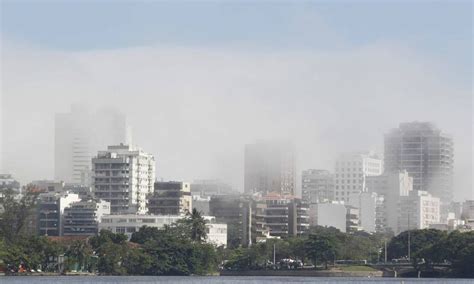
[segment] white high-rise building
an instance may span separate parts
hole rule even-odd
[[[92,112],[84,106],[76,105],[72,105],[70,113],[57,113],[55,119],[55,180],[61,180],[69,183],[86,184],[90,183],[91,159],[100,149],[104,149],[108,145],[116,145],[122,143],[131,144],[130,132],[127,124],[125,115],[113,109],[101,109],[96,112]]]
[[[140,149],[136,149],[128,145],[121,144],[116,146],[109,146],[107,151],[100,151],[96,157],[92,159],[92,187],[95,197],[110,202],[112,214],[119,213],[144,213],[147,211],[146,196],[154,191],[155,171],[155,160],[153,156],[144,152]]]
[[[335,192],[334,199],[337,201],[342,201],[349,202],[351,195],[367,191],[366,186],[366,178],[369,176],[374,176],[381,175],[383,171],[383,167],[382,160],[376,155],[372,153],[347,153],[339,156],[336,161],[335,172]]]

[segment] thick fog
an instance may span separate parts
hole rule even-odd
[[[221,178],[241,190],[243,182],[243,145],[259,139],[290,139],[296,144],[298,158],[298,170],[309,168],[322,168],[332,170],[334,158],[339,152],[361,150],[375,150],[383,153],[383,134],[400,122],[418,120],[435,122],[440,128],[454,135],[456,198],[472,196],[472,137],[472,109],[470,88],[458,83],[454,75],[436,62],[425,60],[414,52],[385,43],[378,43],[355,50],[328,52],[273,52],[215,48],[179,48],[152,46],[90,52],[56,52],[22,46],[4,42],[2,67],[3,75],[2,109],[3,121],[3,168],[24,181],[52,177],[54,168],[54,113],[68,111],[71,103],[82,102],[94,109],[106,105],[111,105],[126,113],[133,130],[134,143],[157,157],[157,177],[178,180],[192,180],[198,178]]]
[[[333,170],[335,157],[341,152],[374,150],[383,154],[383,135],[401,122],[417,121],[431,121],[444,131],[453,135],[455,146],[455,199],[473,198],[473,150],[472,73],[465,70],[473,58],[469,53],[449,54],[459,42],[470,42],[463,38],[441,41],[450,35],[431,31],[424,21],[445,26],[436,13],[420,20],[417,13],[427,8],[419,4],[399,32],[398,19],[384,22],[383,14],[373,16],[372,20],[385,23],[379,28],[375,25],[364,26],[363,12],[358,19],[359,33],[351,36],[350,21],[345,22],[347,31],[341,29],[344,19],[327,17],[328,21],[304,5],[289,11],[277,5],[259,5],[259,10],[269,12],[263,16],[244,6],[239,10],[206,4],[201,12],[214,11],[208,20],[188,8],[189,23],[179,16],[183,6],[173,6],[170,17],[159,17],[154,14],[166,14],[167,9],[149,9],[145,23],[130,19],[130,28],[126,18],[119,14],[86,11],[91,18],[86,21],[65,6],[69,14],[48,13],[50,6],[41,10],[45,16],[30,7],[26,15],[19,7],[16,15],[4,10],[2,23],[9,29],[2,30],[0,125],[1,172],[10,172],[24,183],[35,179],[54,178],[54,113],[68,112],[72,103],[84,103],[94,110],[111,105],[126,114],[132,128],[134,144],[156,156],[158,178],[191,181],[195,179],[222,179],[242,191],[244,145],[262,139],[288,139],[296,144],[298,172],[310,168]],[[148,39],[125,45],[117,44],[122,37],[136,39],[135,33]],[[32,38],[23,38],[9,30],[24,32],[28,28],[32,31]],[[397,32],[412,36],[409,43],[399,39]],[[95,42],[111,35],[112,40],[105,46]],[[376,31],[377,37],[363,37],[368,29]],[[74,48],[60,48],[61,37]],[[343,8],[337,15],[351,17]],[[104,32],[88,39],[86,33]],[[35,25],[46,27],[46,31],[34,29]],[[179,40],[173,42],[174,28]],[[439,41],[446,45],[445,50],[439,47]],[[439,53],[425,46],[431,44]],[[461,60],[446,60],[450,56]],[[110,10],[107,4],[100,9]]]

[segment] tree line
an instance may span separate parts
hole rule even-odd
[[[430,271],[438,264],[448,264],[450,268],[447,273],[451,276],[474,277],[474,232],[448,232],[431,229],[404,232],[394,237],[382,234],[371,234],[364,232],[344,233],[334,228],[314,227],[305,235],[280,239],[268,239],[264,242],[254,244],[250,247],[232,246],[227,248],[219,247],[205,242],[207,236],[205,221],[199,212],[195,210],[179,221],[169,226],[158,228],[144,226],[134,233],[129,242],[125,235],[103,230],[96,236],[64,242],[28,233],[26,224],[34,213],[35,201],[38,193],[27,191],[25,195],[19,199],[5,193],[0,196],[0,259],[5,267],[14,271],[21,265],[28,270],[41,268],[42,271],[64,271],[77,270],[93,272],[106,275],[207,275],[215,273],[220,269],[241,270],[275,269],[276,263],[284,259],[291,259],[306,265],[311,265],[316,269],[328,269],[338,260],[366,261],[370,263],[384,262],[385,256],[385,243],[388,260],[408,257],[408,238],[410,238],[411,261],[416,269]],[[59,256],[64,256],[64,263],[60,266]],[[289,270],[297,267],[288,266]]]

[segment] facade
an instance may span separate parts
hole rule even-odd
[[[329,172],[330,171],[324,170],[309,169],[302,172],[302,200],[307,203],[313,204],[316,203],[332,201],[334,198],[334,188],[335,184],[334,175]]]
[[[382,161],[378,156],[373,153],[347,153],[339,156],[336,161],[335,172],[335,195],[334,197],[336,201],[342,201],[349,202],[351,195],[366,191],[366,181],[367,177],[381,175],[383,171],[383,166]]]
[[[110,215],[110,203],[102,200],[82,200],[80,201],[71,203],[68,207],[64,209],[63,226],[63,236],[95,236],[98,232],[98,225],[103,215]]]
[[[360,224],[359,222],[360,229],[367,232],[372,233],[376,232],[376,223],[377,205],[377,201],[378,197],[376,193],[362,192],[351,196],[348,205],[359,209],[359,218]]]
[[[265,225],[269,229],[270,236],[275,237],[295,236],[306,233],[309,229],[309,205],[303,202],[299,199],[288,195],[284,196],[275,194],[270,194],[262,197],[266,204],[266,208],[264,209]]]
[[[293,146],[289,143],[275,143],[259,142],[255,144],[250,144],[245,146],[244,179],[244,192],[247,194],[261,193],[263,195],[270,193],[275,193],[283,195],[295,195],[295,152]]]
[[[63,224],[64,210],[74,202],[80,201],[78,194],[73,194],[65,192],[64,193],[50,192],[46,192],[40,194],[38,198],[37,213],[37,231],[39,235],[52,236],[63,236]]]
[[[189,183],[181,182],[172,181],[168,182],[154,182],[154,192],[148,195],[148,210],[150,214],[161,215],[184,215],[187,213],[192,211],[192,198]]]
[[[398,129],[394,129],[385,135],[384,144],[385,166],[387,171],[395,171],[406,170],[413,179],[413,189],[427,192],[441,199],[443,219],[445,219],[449,210],[449,206],[453,198],[453,179],[454,149],[452,137],[444,133],[433,124],[426,122],[412,122],[410,123],[401,123]]]
[[[378,217],[376,221],[380,230],[396,232],[398,231],[398,224],[399,208],[402,196],[408,196],[413,189],[413,178],[409,176],[408,171],[395,171],[393,172],[386,172],[379,176],[373,176],[367,177],[366,182],[368,192],[372,193],[376,193],[378,197],[384,200],[378,200]]]
[[[108,145],[116,145],[120,143],[131,143],[130,132],[124,115],[112,109],[101,109],[96,112],[92,112],[84,106],[77,105],[73,105],[70,112],[66,113],[57,113],[55,119],[55,180],[62,181],[69,183],[84,184],[88,185],[91,168],[91,159],[100,149],[104,149]]]
[[[191,192],[193,196],[209,197],[219,195],[231,195],[236,193],[231,186],[221,181],[217,180],[196,180],[191,183]]]
[[[154,191],[155,169],[155,161],[153,156],[131,146],[122,144],[115,146],[109,146],[107,151],[100,151],[96,157],[92,159],[93,182],[92,187],[93,192],[96,198],[110,202],[112,214],[123,213],[134,213],[138,212],[143,213],[147,210],[147,204],[146,195]]]
[[[408,230],[429,228],[430,225],[440,223],[440,199],[431,195],[425,191],[414,191],[409,192],[409,196],[405,196],[401,197],[400,206],[398,226],[398,233]]]
[[[128,214],[123,214],[119,215],[104,215],[99,224],[99,231],[103,229],[108,230],[114,233],[123,233],[130,239],[133,233],[138,231],[143,226],[162,228],[166,225],[170,225],[183,218],[183,216],[169,215],[150,215]],[[215,217],[211,216],[202,216],[206,221],[206,226],[208,235],[207,242],[212,243],[218,246],[227,246],[227,224],[217,223],[216,224]]]
[[[229,238],[228,241],[229,246],[234,247],[241,245],[246,247],[265,239],[268,232],[265,221],[265,215],[266,203],[261,200],[257,200],[248,196],[238,195],[220,195],[220,196],[212,196],[209,204],[211,216],[216,216],[217,222],[224,223],[228,225]]]
[[[326,203],[310,204],[310,222],[311,226],[333,227],[340,230],[342,232],[346,232],[346,220],[347,210],[344,204],[336,202],[329,202],[331,203]]]

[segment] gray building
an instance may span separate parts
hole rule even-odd
[[[285,195],[295,195],[295,153],[293,145],[290,143],[259,142],[254,144],[245,145],[244,180],[244,191],[246,194],[261,193],[265,195],[269,193],[275,193]]]
[[[334,198],[334,190],[335,182],[333,174],[326,170],[309,169],[302,172],[302,200],[308,203],[312,204],[322,202],[332,201]]]
[[[235,194],[237,192],[230,185],[219,180],[214,180],[208,179],[210,180],[196,180],[191,183],[191,192],[193,196],[210,197],[210,196]]]
[[[270,236],[277,237],[295,236],[306,233],[309,229],[309,205],[306,203],[301,201],[301,199],[290,196],[284,196],[273,194],[262,197],[266,204],[266,207],[264,211],[265,221],[265,225],[269,230]]]
[[[236,247],[240,245],[247,246],[260,241],[262,239],[266,238],[267,230],[264,217],[266,205],[264,201],[259,201],[243,195],[221,195],[211,197],[209,205],[211,215],[216,216],[216,221],[227,224],[228,228],[228,246],[232,247]]]
[[[68,207],[64,209],[63,226],[63,236],[92,236],[97,234],[100,221],[103,215],[110,214],[110,203],[102,200],[97,201],[95,200],[83,200],[71,203]]]
[[[190,190],[190,185],[189,183],[174,181],[167,182],[154,182],[154,192],[148,195],[148,213],[158,215],[183,215],[192,211],[192,198]]]
[[[444,133],[432,123],[426,122],[413,122],[409,123],[401,123],[399,128],[394,129],[385,135],[384,144],[385,169],[389,172],[406,170],[413,179],[413,190],[425,191],[439,198],[441,202],[441,213],[443,217],[446,217],[453,198],[453,170],[454,158],[453,141],[452,137]]]
[[[75,202],[80,201],[79,196],[75,194],[51,192],[47,192],[45,193],[41,193],[38,198],[37,213],[37,231],[39,235],[52,236],[62,236],[63,234],[62,228],[63,230],[64,211],[71,203]]]

